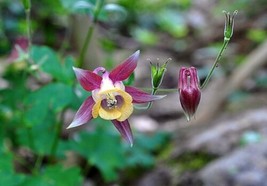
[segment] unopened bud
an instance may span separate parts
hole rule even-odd
[[[195,67],[193,67],[187,68],[183,67],[180,69],[179,76],[178,88],[180,96],[180,102],[188,121],[192,120],[191,119],[194,115],[196,111],[200,101],[201,96],[201,92],[199,86],[199,82],[197,74],[197,71]]]

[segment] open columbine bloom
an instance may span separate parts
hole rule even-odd
[[[178,87],[180,95],[180,102],[182,107],[184,111],[188,121],[193,117],[196,111],[200,101],[201,96],[201,92],[199,86],[199,82],[197,74],[197,71],[195,67],[193,67],[187,68],[183,67],[180,69],[179,76],[179,82]]]
[[[92,96],[88,97],[81,106],[77,112],[72,122],[68,128],[76,127],[85,124],[93,118],[97,118],[98,116],[106,120],[111,120],[114,125],[120,133],[124,139],[132,145],[133,141],[132,132],[128,120],[133,111],[133,104],[140,104],[150,102],[161,98],[164,96],[159,96],[151,95],[136,88],[135,87],[125,86],[122,81],[127,79],[132,73],[136,67],[139,56],[140,51],[137,51],[122,63],[110,72],[106,71],[105,68],[101,67],[96,68],[93,72],[88,70],[85,70],[77,68],[73,68],[77,78],[83,88],[88,91],[92,91]]]

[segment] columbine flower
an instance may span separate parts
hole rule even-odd
[[[72,123],[70,124],[68,128],[76,127],[86,123],[93,118],[101,117],[103,119],[107,120],[111,120],[114,125],[120,133],[124,139],[132,145],[133,141],[132,132],[128,120],[133,111],[133,104],[140,104],[150,102],[161,98],[164,96],[157,96],[151,95],[136,88],[135,87],[125,86],[122,81],[127,79],[132,73],[136,67],[140,51],[137,51],[122,63],[110,72],[106,71],[105,68],[101,67],[96,68],[93,72],[88,70],[79,69],[74,67],[74,71],[78,80],[84,89],[88,91],[92,91],[92,96],[88,97],[81,106],[77,112]]]
[[[178,87],[180,95],[180,100],[181,104],[186,116],[188,121],[193,117],[196,111],[200,101],[201,96],[201,92],[199,86],[199,82],[197,74],[197,71],[195,67],[193,67],[187,68],[183,67],[180,69],[179,76],[179,82]]]

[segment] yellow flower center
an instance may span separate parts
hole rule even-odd
[[[102,91],[98,91],[94,96],[95,100],[95,104],[92,109],[92,114],[93,118],[99,117],[98,116],[98,115],[102,118],[108,120],[113,120],[115,119],[119,121],[123,121],[127,119],[132,114],[133,110],[132,97],[126,92],[125,91],[118,88],[115,88],[111,89]]]

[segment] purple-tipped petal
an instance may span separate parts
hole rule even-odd
[[[125,91],[131,95],[133,99],[133,103],[145,103],[157,100],[162,98],[166,96],[164,95],[152,95],[145,92],[134,87],[126,86],[125,89]]]
[[[86,123],[92,119],[92,110],[93,106],[95,103],[92,97],[91,96],[87,98],[80,107],[75,116],[72,122],[67,128],[67,129],[75,127],[82,125]]]
[[[128,58],[122,63],[114,69],[111,71],[109,76],[111,80],[115,83],[117,81],[122,81],[128,78],[134,70],[136,68],[138,59],[139,57],[140,51],[138,50]]]
[[[133,137],[131,128],[129,123],[128,120],[126,120],[122,122],[116,120],[112,120],[112,122],[117,129],[125,140],[132,146],[133,146]]]
[[[92,91],[92,90],[100,88],[101,80],[102,82],[102,77],[88,70],[81,69],[79,68],[73,67],[73,69],[78,80],[81,85],[84,89],[88,91]]]

